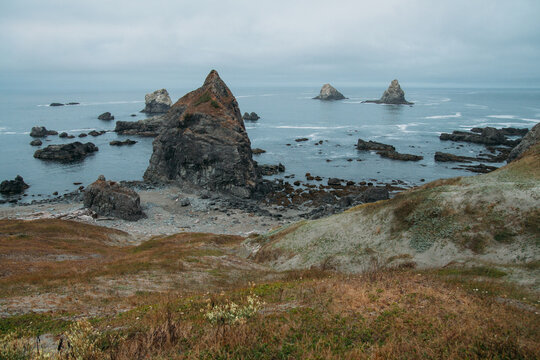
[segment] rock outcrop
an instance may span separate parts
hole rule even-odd
[[[42,145],[42,141],[39,139],[34,139],[36,140],[32,140],[30,143],[31,146],[40,146]]]
[[[98,116],[98,119],[101,120],[109,121],[114,120],[114,116],[109,112],[105,112]]]
[[[105,130],[95,131],[97,130],[93,130],[91,131],[87,134],[95,137],[105,134],[106,132]]]
[[[508,156],[507,162],[511,162],[521,157],[521,155],[525,152],[532,146],[540,141],[540,123],[537,123],[523,138],[518,145],[514,147]]]
[[[252,157],[251,146],[236,99],[216,71],[212,70],[207,77],[202,87],[187,94],[177,101],[165,116],[165,127],[153,142],[153,151],[149,166],[144,175],[146,181],[159,183],[170,182],[193,185],[211,190],[223,191],[242,197],[248,197],[252,195],[259,180]]]
[[[98,150],[97,146],[90,142],[84,144],[80,142],[74,142],[69,144],[57,145],[50,145],[43,149],[39,149],[34,153],[34,157],[39,159],[56,161],[63,162],[71,162],[81,160],[90,154]]]
[[[154,137],[158,135],[160,131],[164,128],[164,116],[155,116],[150,118],[142,120],[132,122],[126,121],[117,121],[114,131],[119,134],[126,135],[135,135],[147,137]]]
[[[476,158],[461,156],[453,154],[440,152],[436,152],[434,156],[434,160],[438,162],[458,162],[469,163],[473,161],[476,161]]]
[[[63,105],[65,104],[61,103],[54,102],[49,105],[51,107],[65,106]]]
[[[84,206],[94,211],[98,214],[104,216],[111,216],[131,221],[135,221],[145,217],[140,205],[140,197],[136,192],[112,181],[108,181],[101,175],[97,181],[88,186],[84,193]]]
[[[57,135],[58,133],[57,131],[51,130],[47,130],[46,127],[42,126],[36,126],[31,128],[30,136],[35,137],[44,137],[50,135]]]
[[[516,146],[521,140],[512,140],[507,138],[505,134],[507,133],[505,129],[498,129],[491,127],[486,127],[484,128],[474,128],[475,132],[459,131],[455,131],[451,134],[447,133],[442,133],[440,136],[440,140],[448,140],[458,142],[467,142],[488,145],[497,145]]]
[[[357,143],[357,149],[363,151],[371,150],[378,151],[395,151],[395,147],[394,146],[381,143],[372,141],[367,141],[367,142],[361,139],[359,139]]]
[[[145,95],[145,108],[141,112],[149,114],[161,114],[165,113],[169,110],[172,105],[171,99],[166,89],[161,89]]]
[[[245,112],[243,116],[243,120],[254,121],[258,121],[256,120],[260,119],[260,118],[258,114],[254,112],[249,113]]]
[[[415,103],[409,102],[405,99],[404,91],[401,88],[399,83],[397,79],[393,79],[387,90],[386,89],[382,96],[379,100],[368,100],[364,102],[369,103],[386,104],[390,104],[401,105],[399,104],[408,105],[412,105]]]
[[[408,154],[400,153],[392,150],[388,151],[381,151],[377,152],[381,157],[388,158],[393,160],[406,161],[419,161],[423,159],[423,156]]]
[[[7,195],[18,194],[22,193],[25,189],[29,188],[29,185],[24,182],[23,178],[19,175],[17,175],[14,180],[5,180],[0,183],[0,193]]]
[[[138,142],[133,140],[127,139],[123,141],[115,140],[110,142],[109,144],[112,146],[117,146],[132,145],[137,143]]]
[[[346,99],[346,97],[332,86],[329,84],[324,84],[321,89],[319,95],[313,98],[313,99],[326,100],[339,100]]]

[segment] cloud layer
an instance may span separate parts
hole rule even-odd
[[[0,4],[0,65],[3,71],[86,71],[145,70],[188,72],[212,68],[225,69],[254,78],[261,76],[301,81],[309,78],[346,80],[352,77],[371,81],[396,77],[418,81],[482,81],[540,83],[540,41],[540,1],[426,1],[420,0],[358,1],[218,1],[208,0],[190,1],[158,0],[150,2],[120,0],[110,1],[19,0]]]

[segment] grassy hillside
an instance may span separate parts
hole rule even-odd
[[[314,267],[352,272],[361,272],[374,261],[387,266],[405,266],[425,268],[440,267],[455,263],[494,264],[518,267],[536,268],[540,257],[540,145],[537,145],[523,158],[489,174],[467,177],[439,180],[397,195],[394,199],[359,206],[337,215],[322,219],[297,223],[247,241],[244,245],[253,252],[252,258],[280,270],[293,269],[305,269]],[[538,282],[539,273],[529,279]]]

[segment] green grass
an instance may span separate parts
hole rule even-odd
[[[194,103],[194,106],[198,106],[199,105],[207,102],[212,100],[209,94],[209,93],[206,92],[200,96],[198,100]]]
[[[58,334],[66,330],[71,323],[71,321],[61,319],[50,314],[30,313],[26,314],[0,318],[0,334],[14,333],[20,336],[36,336],[47,333]]]
[[[479,276],[491,278],[499,278],[503,277],[507,275],[507,273],[498,269],[490,267],[484,266],[476,266],[478,267],[464,268],[444,268],[437,271],[437,274],[441,275],[464,276]]]

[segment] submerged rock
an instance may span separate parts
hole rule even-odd
[[[397,79],[393,79],[387,90],[386,89],[382,96],[379,100],[369,100],[365,101],[366,103],[389,104],[393,104],[400,105],[398,104],[408,105],[412,105],[415,103],[409,102],[405,99],[404,92],[401,88],[399,83]]]
[[[24,192],[25,189],[29,188],[29,185],[24,182],[23,178],[19,175],[17,175],[14,180],[5,180],[0,183],[0,193],[7,195],[15,194],[19,194],[23,192]]]
[[[87,134],[95,137],[105,134],[107,132],[104,130],[99,131],[93,130],[91,131]]]
[[[519,144],[513,148],[508,157],[507,162],[511,162],[517,159],[532,146],[539,142],[540,142],[540,123],[537,123],[523,138]]]
[[[62,162],[71,162],[83,159],[88,155],[98,150],[97,146],[90,142],[84,144],[80,142],[74,142],[69,144],[57,145],[50,145],[43,149],[39,149],[34,153],[34,157],[39,159],[46,160],[50,160]]]
[[[32,146],[38,146],[42,145],[42,141],[40,139],[36,139],[30,142],[31,147]]]
[[[252,151],[253,155],[257,155],[261,154],[266,153],[266,150],[264,150],[259,148],[256,148],[252,149]]]
[[[261,118],[254,112],[249,113],[245,112],[243,116],[243,120],[256,121]]]
[[[438,152],[436,152],[434,156],[434,160],[438,162],[460,162],[469,163],[476,160],[475,158],[463,156],[456,155],[448,153]]]
[[[283,164],[279,163],[278,165],[268,165],[270,164],[257,165],[256,169],[258,173],[262,176],[269,176],[277,174],[285,171],[285,167]]]
[[[49,105],[51,107],[65,106],[63,105],[65,104],[61,103],[54,102]]]
[[[84,193],[84,206],[103,216],[112,216],[126,220],[135,221],[145,217],[140,205],[140,197],[136,192],[112,181],[108,181],[102,176],[96,181],[88,186]]]
[[[202,87],[187,94],[177,101],[165,116],[165,126],[153,143],[153,153],[150,160],[150,164],[144,175],[146,181],[159,183],[172,182],[184,183],[202,187],[207,189],[228,192],[241,197],[251,196],[259,179],[252,158],[251,146],[236,99],[216,71],[212,70],[207,77]]]
[[[98,119],[107,121],[114,120],[114,116],[112,116],[110,112],[105,112],[98,116]]]
[[[332,86],[328,83],[323,85],[318,96],[317,96],[312,99],[327,100],[339,100],[346,99],[346,97]]]
[[[57,131],[51,130],[47,130],[46,127],[42,126],[36,126],[31,128],[30,136],[35,137],[44,137],[50,135],[57,135],[58,133]]]
[[[169,110],[172,105],[171,99],[166,89],[161,89],[145,95],[145,108],[141,112],[149,114],[158,114],[165,113]]]

